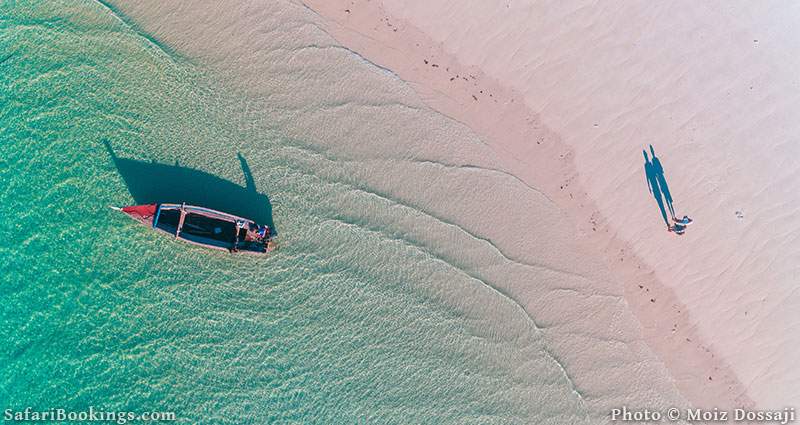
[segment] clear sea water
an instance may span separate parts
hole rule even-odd
[[[488,277],[504,262],[492,242],[471,236],[445,217],[425,213],[426,205],[410,205],[404,191],[391,191],[363,174],[382,169],[395,179],[406,172],[363,146],[336,149],[316,145],[298,131],[291,132],[197,61],[164,45],[99,2],[8,2],[0,5],[0,336],[0,408],[82,410],[175,411],[181,423],[580,423],[587,415],[583,402],[530,319],[515,302],[494,288]],[[205,251],[154,233],[106,207],[144,201],[184,195],[275,221],[281,248],[265,259]],[[459,171],[428,162],[414,190],[426,190]],[[299,105],[292,119],[315,114]],[[397,105],[377,102],[363,107],[395,109]],[[473,187],[463,182],[453,187],[457,193]],[[338,66],[365,67],[356,61]]]

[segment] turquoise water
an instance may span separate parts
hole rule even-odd
[[[583,416],[561,373],[543,354],[535,332],[515,306],[451,263],[458,262],[425,247],[400,225],[415,213],[346,177],[337,158],[268,122],[248,100],[222,84],[201,64],[174,51],[121,20],[102,4],[89,2],[4,2],[0,8],[0,184],[0,332],[6,342],[0,346],[0,407],[81,410],[174,411],[181,423],[482,423],[547,422],[573,423]],[[107,208],[158,195],[158,182],[169,187],[176,175],[200,181],[193,195],[222,203],[232,192],[248,199],[235,208],[263,202],[253,214],[271,215],[280,234],[280,249],[268,258],[252,258],[207,251],[160,236]],[[245,160],[254,180],[248,184],[238,154]]]

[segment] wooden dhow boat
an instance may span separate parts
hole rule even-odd
[[[230,214],[202,207],[183,204],[160,203],[112,208],[123,212],[135,220],[154,229],[165,233],[189,243],[209,248],[228,251],[232,253],[240,252],[245,253],[262,254],[272,251],[275,247],[271,229],[267,226],[258,224],[251,220]]]

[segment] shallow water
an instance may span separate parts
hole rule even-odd
[[[615,309],[605,332],[585,333],[580,318],[617,303],[618,296],[591,283],[592,260],[576,266],[563,253],[560,216],[542,195],[505,173],[482,144],[458,125],[426,109],[391,75],[338,48],[316,43],[313,28],[287,25],[304,42],[268,50],[263,61],[274,64],[255,93],[243,93],[205,61],[174,50],[102,3],[16,3],[3,3],[0,27],[0,104],[4,105],[0,123],[0,270],[0,325],[8,343],[0,349],[0,405],[11,407],[175,411],[182,423],[314,422],[321,423],[581,423],[603,415],[586,407],[587,400],[620,401],[628,390],[654,400],[654,389],[590,384],[580,372],[595,368],[614,377],[623,366],[647,364],[625,324],[629,318]],[[231,211],[274,223],[280,234],[278,251],[266,258],[241,257],[198,249],[152,232],[105,206],[161,200],[227,206]],[[551,302],[575,297],[568,310],[552,309]],[[394,123],[394,132],[378,138],[383,125],[376,117]],[[525,236],[531,222],[541,224],[534,238]],[[510,204],[527,212],[505,218]],[[494,240],[497,225],[511,237]]]

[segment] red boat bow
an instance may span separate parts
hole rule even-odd
[[[151,204],[147,205],[143,205],[129,206],[122,208],[122,211],[129,215],[135,219],[143,221],[149,219],[156,214],[157,208],[157,204]]]

